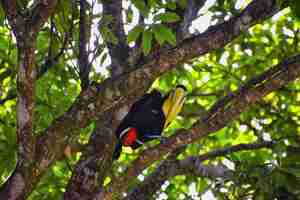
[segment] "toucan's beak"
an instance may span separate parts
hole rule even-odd
[[[174,120],[181,110],[185,100],[187,91],[186,92],[186,88],[184,86],[178,85],[174,90],[169,93],[164,101],[163,106],[163,111],[166,118],[165,125],[164,123],[164,128],[165,128]]]

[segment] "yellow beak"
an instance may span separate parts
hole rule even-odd
[[[164,101],[163,106],[163,111],[166,118],[165,125],[164,123],[164,128],[165,128],[174,120],[181,110],[185,100],[186,96],[186,89],[182,86],[177,86],[174,90],[169,93]]]

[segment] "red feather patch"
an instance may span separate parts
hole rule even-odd
[[[124,136],[123,141],[123,145],[125,146],[129,146],[133,145],[137,138],[137,130],[134,128],[130,128],[126,135]]]

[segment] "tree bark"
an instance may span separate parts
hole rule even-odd
[[[22,190],[21,194],[27,197],[37,183],[42,174],[57,160],[62,157],[65,148],[70,138],[77,134],[79,129],[87,126],[97,117],[118,107],[124,105],[128,105],[136,99],[145,93],[153,81],[160,75],[172,69],[177,65],[196,57],[216,49],[223,47],[252,25],[270,16],[279,10],[275,0],[254,0],[241,14],[225,22],[210,29],[204,33],[182,41],[179,45],[159,55],[154,59],[132,72],[108,79],[99,84],[93,84],[82,91],[74,103],[67,112],[53,122],[37,140],[35,160],[34,165],[31,165],[29,170],[32,174],[30,181],[29,189]],[[181,145],[190,143],[194,140],[198,139],[224,125],[218,121],[221,119],[213,117],[208,119],[208,127],[197,123],[188,136],[185,134],[177,134],[169,139],[167,143],[159,146],[157,150],[151,149],[145,152],[134,164],[125,176],[120,178],[118,181],[124,181],[124,186],[137,174],[148,165],[158,159],[163,155]],[[267,92],[272,91],[298,76],[298,69],[296,65],[294,70],[287,66],[288,70],[292,75],[287,80],[281,77],[275,80],[280,82],[274,85],[269,85],[263,84],[254,91],[258,96],[252,97],[250,93],[241,93],[240,99],[243,104],[237,103],[237,107],[233,107],[233,110],[226,110],[225,115],[230,114],[229,120],[237,116],[243,109],[241,107],[245,105],[249,105],[259,99]],[[45,0],[40,2],[33,12],[31,24],[34,32],[38,31],[49,15],[53,9],[56,1]],[[15,5],[15,1],[3,1],[6,6],[8,18],[14,18],[16,12],[11,8]],[[123,186],[116,190],[114,189],[110,191],[123,191],[127,188]],[[12,20],[11,27],[15,26],[15,20]],[[18,177],[19,176],[15,174],[11,177]],[[115,187],[120,185],[114,182]],[[216,124],[215,128],[209,127]],[[280,74],[285,74],[280,70]],[[251,101],[247,101],[250,97]]]
[[[108,189],[109,193],[106,193],[106,199],[111,199],[111,193],[120,194],[123,192],[127,191],[127,187],[143,170],[154,162],[160,159],[164,155],[182,146],[198,141],[204,137],[219,130],[238,117],[240,113],[247,110],[252,105],[271,92],[280,88],[289,82],[294,80],[300,76],[300,54],[294,57],[284,61],[268,70],[259,76],[253,78],[235,92],[230,94],[223,99],[220,99],[212,108],[203,118],[199,120],[188,130],[180,130],[175,134],[168,138],[166,142],[155,146],[142,152],[138,158],[131,163],[124,172],[124,175],[116,180],[113,180]]]
[[[1,199],[14,200],[25,200],[35,186],[34,183],[38,182],[40,176],[33,166],[34,166],[35,156],[36,138],[34,134],[34,124],[35,92],[36,69],[35,64],[35,55],[37,35],[39,30],[54,9],[57,1],[42,1],[34,6],[32,15],[21,15],[16,1],[2,0],[2,4],[7,16],[10,25],[17,40],[18,56],[17,96],[17,132],[18,154],[18,159],[16,168],[12,175],[5,184],[3,190],[0,194]]]
[[[211,160],[217,157],[224,156],[236,152],[248,150],[255,150],[265,148],[273,148],[276,143],[271,141],[265,141],[263,142],[257,142],[246,144],[240,144],[216,150],[197,156],[191,156],[186,158],[182,160],[174,159],[170,158],[163,161],[157,168],[157,169],[148,176],[138,185],[129,193],[125,200],[129,200],[150,199],[161,187],[165,181],[175,176],[180,175],[189,175],[197,177],[222,178],[229,178],[232,174],[230,170],[221,164],[213,165],[203,164],[203,162],[207,160]]]
[[[68,186],[66,191],[64,195],[64,199],[69,200],[89,200],[94,199],[102,185],[106,176],[110,169],[112,162],[112,156],[113,150],[111,147],[115,145],[114,132],[111,127],[112,123],[111,115],[107,114],[104,118],[96,122],[96,127],[91,137],[86,150],[81,157],[74,170]]]

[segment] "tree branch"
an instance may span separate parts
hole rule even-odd
[[[128,66],[127,62],[129,54],[129,48],[126,42],[126,36],[124,30],[122,15],[122,0],[109,0],[107,1],[103,1],[103,13],[106,15],[113,17],[112,21],[108,26],[111,30],[114,35],[118,38],[118,42],[119,43],[115,44],[108,42],[107,44],[111,58],[111,68],[113,76],[119,75],[120,74],[125,71],[126,67]]]
[[[24,34],[20,34],[17,41],[18,47],[18,65],[17,88],[17,131],[18,153],[18,160],[16,170],[13,176],[9,180],[6,188],[8,200],[13,199],[21,199],[26,198],[21,194],[27,189],[25,186],[28,180],[32,175],[32,171],[30,166],[34,159],[35,151],[35,139],[33,128],[33,118],[35,103],[35,87],[36,69],[34,64],[35,62],[35,49],[36,39],[35,34],[29,36],[26,32],[26,26],[19,27],[17,28],[22,30]],[[19,193],[15,192],[20,189]]]
[[[145,178],[145,180],[132,190],[125,199],[128,200],[143,199],[147,199],[153,195],[157,190],[159,190],[164,182],[172,177],[179,175],[190,175],[199,177],[203,177],[218,178],[216,177],[227,178],[230,174],[230,170],[221,164],[217,165],[204,165],[202,161],[215,159],[217,157],[224,156],[236,152],[248,150],[255,150],[263,148],[273,148],[276,142],[268,141],[263,142],[258,142],[246,144],[240,144],[220,149],[215,150],[208,153],[197,156],[191,156],[183,160],[171,159],[170,160],[170,156],[165,160],[160,165],[155,171]]]
[[[72,38],[72,34],[73,32],[74,26],[73,22],[75,18],[75,9],[76,8],[72,7],[72,17],[70,21],[72,23],[68,30],[67,29],[63,37],[62,45],[60,48],[59,52],[55,55],[53,57],[51,50],[52,49],[51,44],[51,40],[50,43],[48,55],[43,64],[37,67],[39,70],[37,75],[37,79],[38,79],[44,75],[49,69],[55,65],[64,54],[66,50],[71,38]],[[54,25],[54,22],[51,22],[51,30]],[[52,32],[52,30],[49,31],[51,31],[50,35]]]
[[[35,180],[39,178],[35,176],[35,172],[33,166],[36,148],[36,139],[33,128],[35,101],[35,85],[36,77],[35,54],[38,30],[37,27],[32,26],[33,22],[29,20],[28,16],[22,17],[17,12],[16,1],[2,1],[5,10],[9,21],[16,37],[18,50],[18,63],[17,86],[17,132],[18,154],[18,160],[16,168],[13,174],[5,184],[3,193],[1,192],[0,196],[8,200],[24,200],[32,190],[34,186],[31,182],[32,179]],[[42,22],[46,21],[52,10],[51,9],[52,4],[48,4],[49,2],[41,0],[40,5],[47,5],[46,10],[40,10],[44,13],[39,13],[43,20],[40,21],[39,26],[43,24]]]
[[[73,23],[72,26],[65,32],[64,36],[63,43],[59,51],[56,55],[52,56],[51,57],[50,53],[43,63],[39,66],[38,67],[36,63],[36,67],[38,70],[37,75],[37,79],[41,78],[47,71],[57,63],[62,56],[63,56],[71,37],[73,30]],[[16,98],[16,95],[14,91],[12,90],[10,90],[5,98],[1,99],[0,100],[0,105],[3,105],[6,101],[11,100]],[[71,22],[72,20],[73,22],[74,17],[73,15]],[[51,47],[52,46],[49,46],[49,50]],[[50,43],[51,45],[51,42]]]
[[[33,32],[38,32],[39,30],[48,19],[49,17],[53,12],[57,3],[57,0],[41,0],[43,1],[39,1],[34,4],[35,5],[32,9],[31,15],[31,19],[29,23],[29,25],[32,29]]]
[[[190,34],[189,29],[193,20],[194,20],[198,17],[198,13],[201,8],[203,7],[206,2],[206,0],[188,0],[187,3],[187,5],[183,13],[179,16],[183,19],[180,21],[181,22],[176,24],[176,29],[178,41],[181,41],[186,38],[190,37]],[[177,7],[179,7],[178,5]]]
[[[202,1],[196,0],[188,0],[187,7],[185,10],[183,17],[183,19],[180,24],[179,33],[178,31],[179,37],[179,38],[184,39],[190,37],[189,28],[191,25],[192,21],[196,19],[198,15],[199,10],[203,7],[206,2],[206,0],[200,0]]]
[[[175,66],[188,60],[224,46],[252,25],[264,19],[279,10],[275,0],[268,0],[262,1],[258,0],[254,0],[240,15],[212,28],[204,33],[186,40],[174,48],[163,53],[157,58],[149,62],[135,71],[112,78],[107,79],[101,83],[92,85],[81,92],[76,100],[66,113],[55,120],[38,139],[36,147],[36,152],[35,163],[31,166],[34,173],[30,180],[30,188],[25,192],[29,193],[36,184],[41,176],[51,164],[60,158],[70,138],[78,133],[80,128],[86,127],[96,117],[102,114],[125,104],[129,104],[144,94],[153,81],[160,75],[175,67]],[[185,134],[179,134],[169,139],[167,143],[159,146],[158,151],[151,149],[144,153],[139,160],[135,161],[136,166],[127,170],[129,176],[121,178],[125,183],[130,181],[134,174],[139,174],[141,170],[164,154],[172,150],[185,143],[191,143],[193,139],[199,139],[201,135],[208,134],[198,127],[202,127],[198,124],[189,135],[188,140],[184,140]],[[289,81],[293,80],[300,70],[298,66],[293,63],[293,68],[287,67],[293,75],[289,80],[283,79],[277,87],[271,87],[269,91],[276,89]],[[210,133],[216,129],[209,128]],[[253,100],[257,100],[262,96],[258,96]],[[147,159],[152,155],[154,159]],[[219,123],[215,128],[222,126]],[[215,121],[209,121],[208,125]],[[119,189],[125,190],[124,186]]]
[[[119,123],[116,119],[115,115],[117,115],[118,109],[113,112],[105,114],[102,120],[97,120],[96,124],[96,128],[92,136],[88,145],[87,151],[85,151],[78,164],[76,164],[76,170],[74,171],[67,190],[65,194],[65,199],[86,199],[101,198],[97,195],[103,194],[103,182],[112,164],[112,156],[113,150],[112,146],[115,146],[115,137],[113,132]],[[121,5],[122,1],[114,1],[112,2],[104,2],[104,13],[109,14],[115,17],[115,21],[111,24],[110,28],[114,31],[114,34],[124,34],[123,38],[121,37],[118,45],[108,43],[112,60],[116,59],[117,62],[112,61],[113,65],[119,65],[112,68],[119,71],[112,71],[112,78],[118,74],[123,73],[124,69],[121,67],[119,57],[113,57],[118,55],[118,51],[122,51],[120,44],[122,45],[126,45],[125,37],[122,20],[122,9]],[[86,29],[84,14],[84,9],[81,9],[80,16],[81,21],[80,24],[80,33],[82,34],[80,38],[80,44],[87,40],[82,36],[84,36]],[[87,60],[80,56],[79,61],[81,70],[84,66],[86,69]],[[80,52],[82,56],[86,53],[82,44],[80,47]],[[85,83],[82,88],[89,86]]]
[[[156,169],[156,170],[146,177],[146,179],[132,190],[125,199],[127,200],[132,199],[148,199],[149,196],[153,194],[158,190],[159,190],[165,181],[176,174],[177,170],[179,167],[179,161],[177,160],[177,156],[181,153],[187,148],[183,147],[178,149],[177,150],[177,151],[171,153]]]
[[[108,172],[112,163],[112,156],[113,150],[110,146],[114,146],[114,134],[113,129],[111,129],[112,120],[109,113],[101,121],[97,121],[95,129],[91,137],[88,145],[86,150],[81,157],[79,162],[77,163],[64,196],[64,200],[73,200],[77,199],[84,200],[89,200],[94,198],[98,191],[101,187]]]
[[[206,160],[213,159],[217,157],[223,156],[237,152],[241,151],[250,150],[254,150],[264,148],[273,148],[276,144],[276,142],[272,141],[262,141],[264,142],[259,142],[240,144],[235,145],[228,147],[224,147],[226,148],[219,149],[203,154],[199,156],[193,156],[188,159],[197,160],[201,162],[202,162]]]
[[[249,108],[253,104],[269,93],[281,87],[300,76],[300,54],[275,66],[259,76],[254,78],[248,82],[237,91],[229,95],[230,101],[226,103],[223,103],[224,99],[229,99],[228,96],[220,100],[215,104],[219,107],[214,106],[209,110],[207,115],[200,120],[196,122],[190,130],[180,130],[175,134],[168,138],[167,142],[155,146],[142,152],[140,156],[125,170],[124,175],[117,180],[113,180],[109,189],[110,193],[121,193],[127,190],[127,185],[148,166],[160,158],[167,153],[181,146],[189,144],[199,140],[211,133],[213,133],[222,128],[231,121],[237,118],[239,114]],[[109,194],[107,194],[107,198],[110,199]]]
[[[218,178],[226,178],[230,174],[230,170],[225,167],[225,166],[221,164],[215,165],[203,164],[200,162],[196,162],[191,160],[184,162],[177,160],[167,163],[164,162],[165,165],[162,165],[150,175],[137,187],[124,198],[124,200],[131,200],[150,199],[161,187],[165,182],[167,180],[172,177],[179,175],[191,175],[195,177],[199,177]],[[189,171],[183,169],[187,166]],[[162,169],[164,171],[158,171]]]
[[[18,14],[17,1],[15,0],[1,0],[1,2],[7,17],[9,22],[12,27],[14,31],[15,33],[16,31],[17,24],[18,18]]]
[[[89,84],[89,75],[91,67],[91,65],[88,60],[88,54],[87,45],[89,41],[89,40],[88,36],[91,28],[90,25],[87,20],[87,4],[86,0],[80,0],[80,8],[79,35],[79,59],[78,57],[79,63],[79,73],[81,81],[81,88],[86,88]]]

